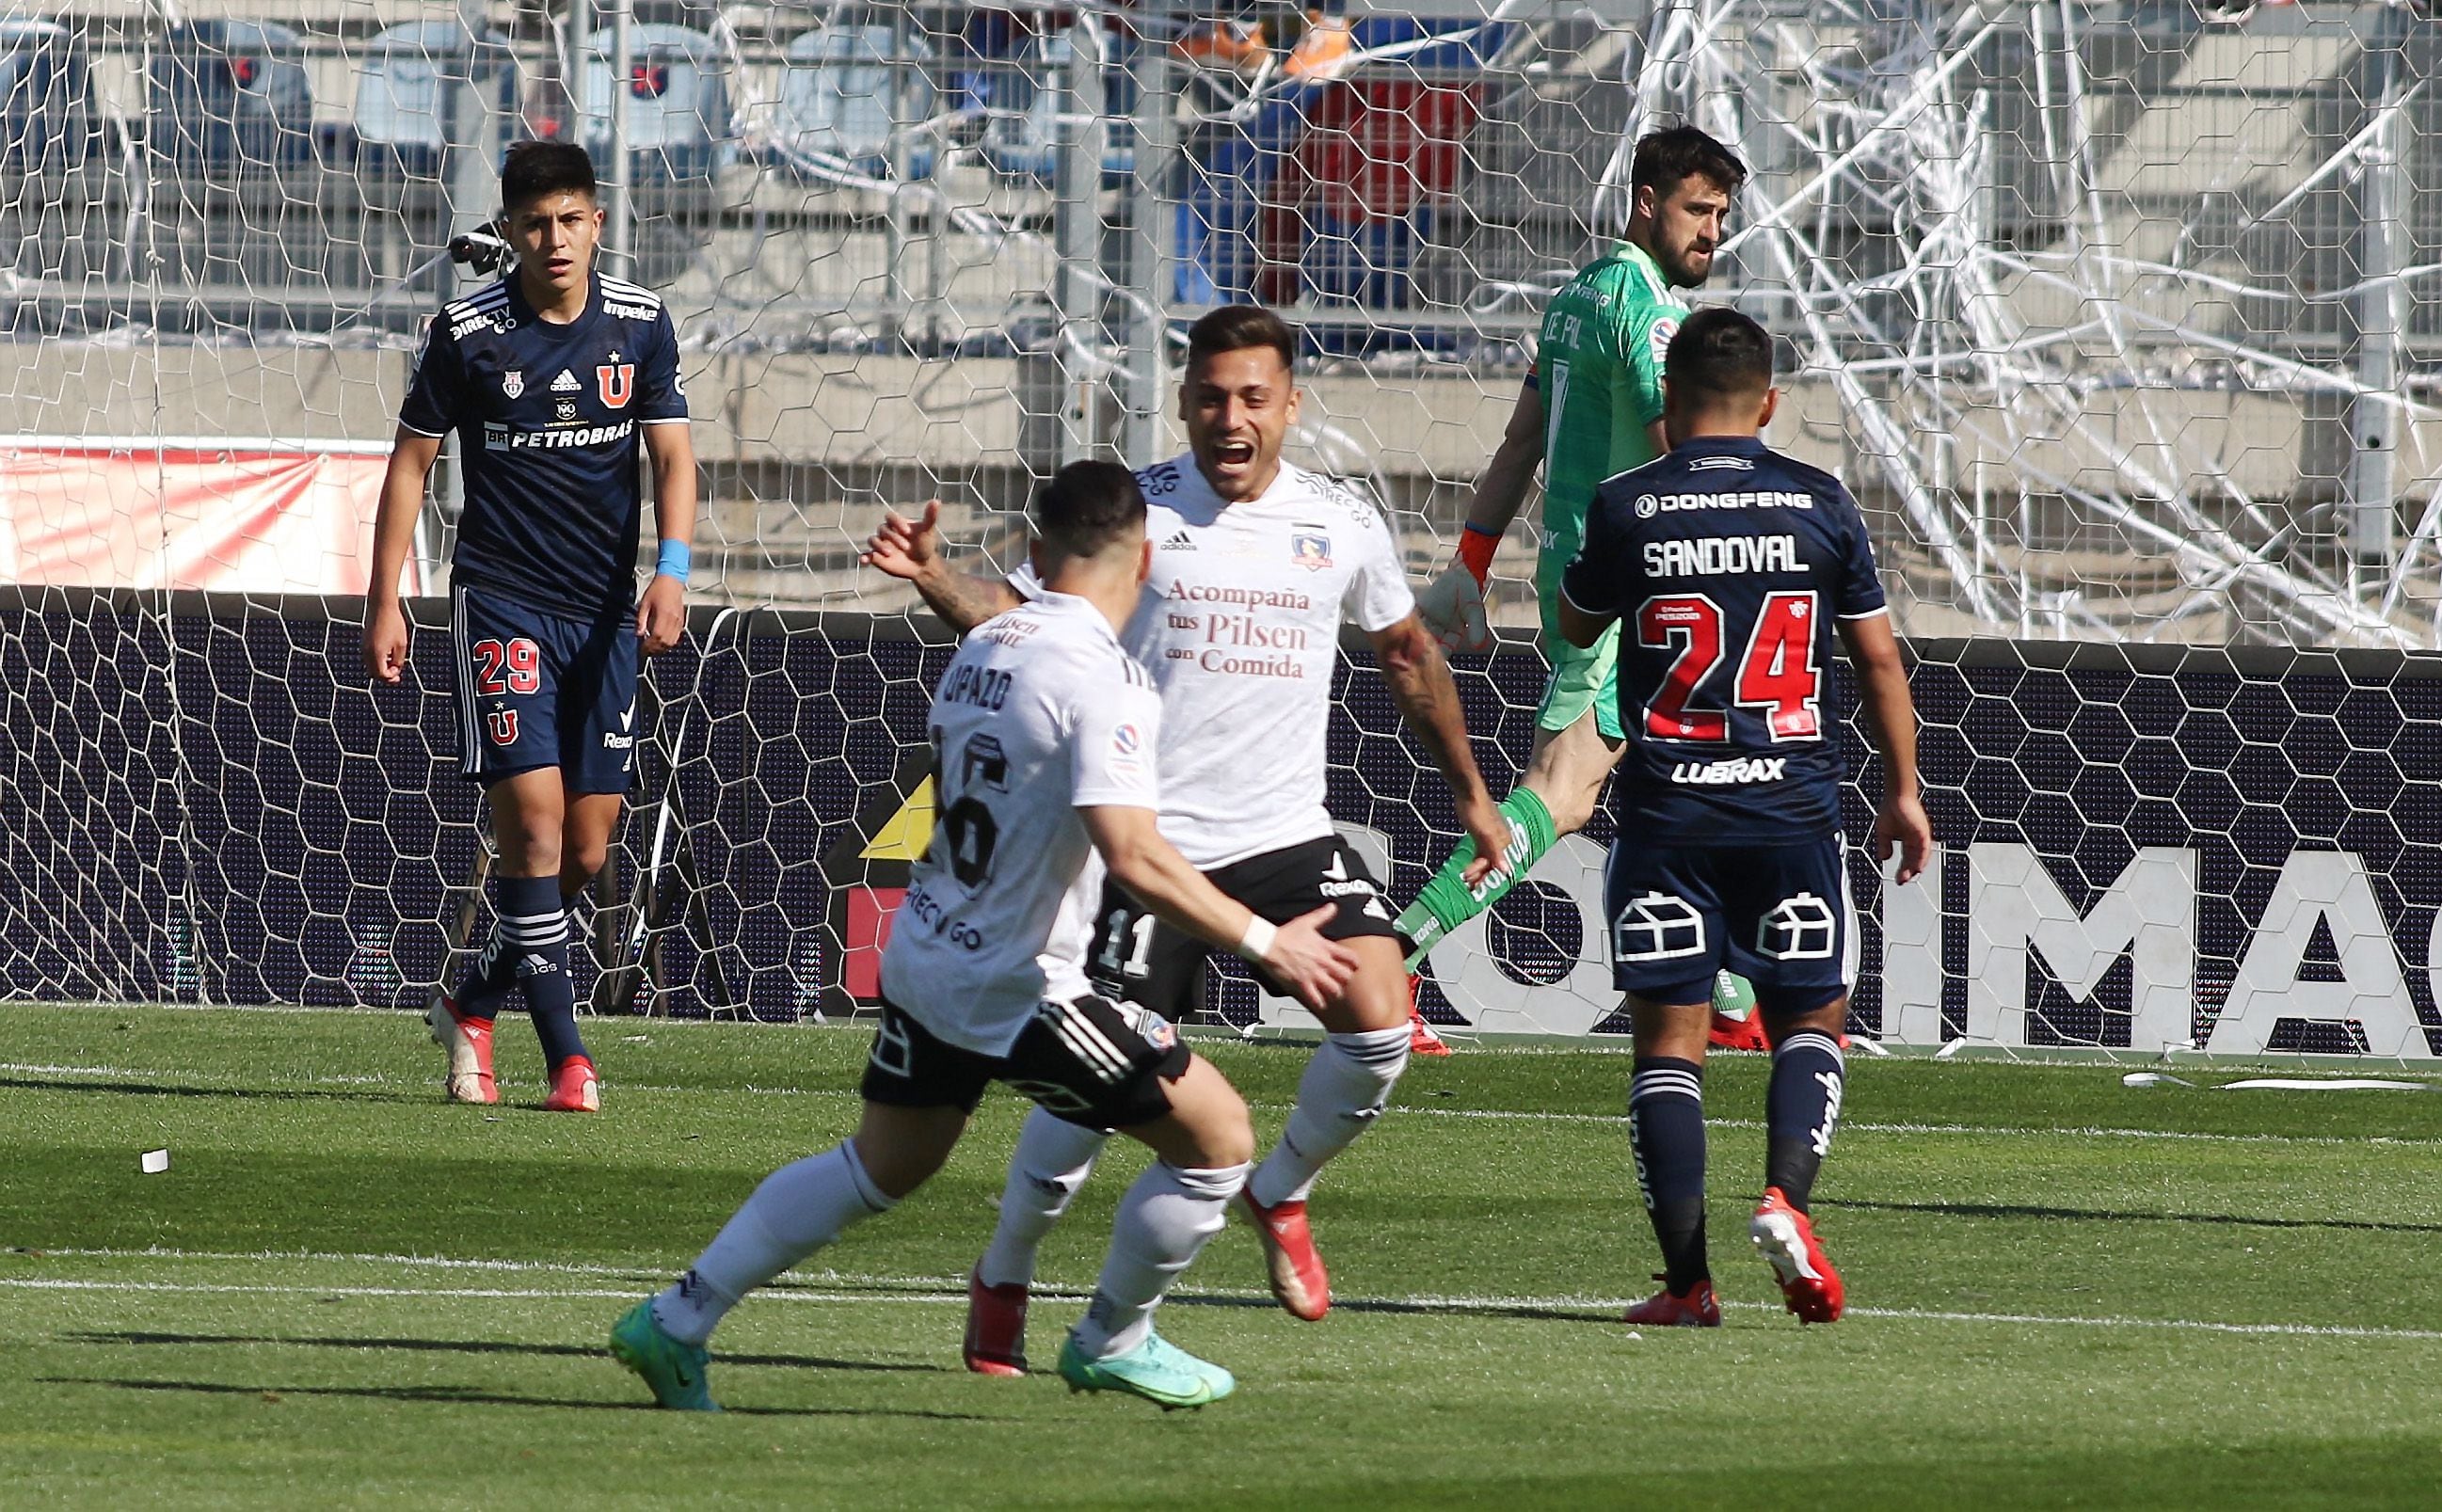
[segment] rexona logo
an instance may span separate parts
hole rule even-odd
[[[900,767],[893,781],[879,788],[860,807],[846,835],[826,851],[821,868],[827,895],[826,925],[835,965],[824,983],[820,1000],[824,1012],[844,1015],[878,1008],[880,965],[896,912],[904,897],[913,865],[931,844],[937,802],[928,755],[920,749]]]

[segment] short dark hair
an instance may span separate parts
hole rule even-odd
[[[511,209],[553,193],[573,192],[597,197],[597,182],[592,161],[584,147],[575,143],[527,141],[515,144],[508,151],[501,174],[501,187],[503,209]]]
[[[1038,494],[1034,510],[1036,529],[1046,543],[1066,556],[1093,556],[1132,531],[1141,535],[1147,505],[1131,470],[1116,463],[1082,460],[1063,466]]]
[[[1228,352],[1268,346],[1280,353],[1284,366],[1294,371],[1298,345],[1297,332],[1275,312],[1258,305],[1241,304],[1220,307],[1201,317],[1190,327],[1187,362],[1191,369],[1205,358]]]
[[[1686,178],[1700,176],[1734,194],[1748,177],[1745,164],[1726,146],[1696,126],[1684,125],[1654,132],[1640,138],[1633,152],[1631,180],[1631,191],[1651,186],[1659,198],[1667,197]]]
[[[1730,307],[1708,307],[1687,317],[1668,345],[1665,364],[1665,377],[1670,393],[1699,402],[1758,396],[1772,386],[1774,345],[1768,331],[1755,319]]]

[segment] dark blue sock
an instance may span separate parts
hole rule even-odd
[[[513,960],[516,978],[523,993],[550,1069],[555,1073],[566,1059],[588,1054],[575,1026],[573,978],[570,972],[566,920],[556,876],[538,878],[498,878],[494,886],[504,955]]]
[[[516,952],[504,938],[498,921],[493,932],[469,968],[462,975],[452,996],[460,1017],[488,1022],[496,1018],[505,995],[516,984]]]
[[[1828,1153],[1842,1102],[1846,1061],[1835,1038],[1816,1030],[1801,1030],[1783,1037],[1776,1047],[1768,1096],[1768,1148],[1766,1186],[1777,1188],[1792,1207],[1806,1213],[1822,1157]]]
[[[1704,1238],[1705,1135],[1702,1100],[1702,1066],[1684,1059],[1635,1057],[1630,1099],[1630,1129],[1639,1186],[1664,1256],[1666,1286],[1674,1294],[1684,1295],[1697,1282],[1710,1279]]]

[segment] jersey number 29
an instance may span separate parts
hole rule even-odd
[[[1815,660],[1816,592],[1808,591],[1773,591],[1764,600],[1737,669],[1733,696],[1738,706],[1759,710],[1774,741],[1819,740],[1821,675]],[[1723,659],[1724,612],[1707,594],[1667,594],[1647,599],[1634,615],[1639,643],[1644,648],[1676,652],[1649,703],[1645,720],[1648,735],[1664,739],[1725,742],[1729,739],[1727,711],[1689,706]]]

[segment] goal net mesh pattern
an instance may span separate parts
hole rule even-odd
[[[1217,23],[1164,3],[1048,11],[942,6],[653,8],[270,0],[246,14],[127,6],[0,24],[1,414],[0,993],[29,996],[373,1004],[420,1003],[479,917],[476,794],[454,776],[446,635],[428,610],[405,689],[368,691],[355,644],[379,469],[424,320],[478,282],[446,249],[494,211],[500,151],[526,137],[586,142],[605,177],[610,269],[663,290],[680,325],[704,485],[689,643],[649,669],[656,735],[593,932],[604,1002],[786,1019],[854,1005],[902,854],[926,819],[907,763],[946,638],[854,555],[884,506],[937,498],[962,562],[1013,561],[1030,488],[1071,457],[1168,457],[1183,327],[1212,303],[1259,299],[1303,328],[1306,405],[1290,454],[1361,487],[1390,517],[1418,580],[1440,568],[1530,362],[1542,301],[1623,225],[1635,136],[1689,120],[1735,146],[1753,170],[1704,301],[1738,304],[1783,338],[1781,447],[1841,473],[1865,504],[1915,673],[1942,867],[1911,901],[1855,868],[1866,946],[1856,1027],[1916,1040],[2429,1054],[2431,937],[2442,893],[2442,710],[2432,650],[2442,587],[2432,364],[2442,267],[2442,37],[2418,6],[1614,0],[1258,6]],[[1615,1028],[1593,884],[1603,821],[1436,956],[1421,1002],[1447,1025],[1559,1033]],[[1437,781],[1358,654],[1337,687],[1332,802],[1410,898],[1457,833]],[[1539,689],[1531,502],[1494,571],[1499,655],[1460,659],[1471,726],[1496,790],[1523,767]],[[446,457],[410,565],[411,592],[443,592],[459,498]],[[1241,1024],[1275,1015],[1234,967],[1216,967],[1216,1011]],[[1873,775],[1852,730],[1854,838]]]

